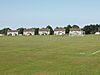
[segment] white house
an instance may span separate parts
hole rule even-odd
[[[35,35],[35,29],[26,29],[23,31],[23,35],[27,36],[34,35]]]
[[[54,29],[54,35],[63,35],[67,32],[66,31],[64,28],[59,28],[57,29],[58,28]]]
[[[84,35],[84,31],[83,31],[79,28],[70,28],[69,36],[83,36]]]
[[[50,35],[50,29],[44,28],[40,29],[39,30],[39,35]]]
[[[96,32],[95,35],[100,35],[100,32]]]
[[[9,30],[7,33],[8,36],[18,36],[18,31],[16,30]]]
[[[0,36],[4,36],[4,34],[0,34]]]

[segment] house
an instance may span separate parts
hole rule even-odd
[[[33,28],[29,29],[25,29],[23,32],[23,35],[28,36],[35,35],[35,29],[31,29]]]
[[[95,35],[100,35],[100,32],[96,32]]]
[[[8,36],[18,36],[18,31],[16,30],[9,30],[7,33]]]
[[[70,36],[83,36],[84,32],[85,31],[83,31],[79,28],[70,28],[69,35]]]
[[[63,28],[55,28],[54,31],[54,35],[64,35],[66,32],[67,31]]]
[[[39,30],[39,35],[50,35],[50,29],[44,28],[40,29]]]
[[[4,34],[0,34],[0,36],[4,36]]]

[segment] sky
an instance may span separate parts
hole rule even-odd
[[[0,29],[7,27],[9,27],[13,29],[19,28],[22,27],[30,28],[33,27],[46,27],[48,25],[52,25],[50,26],[55,27],[59,26],[59,27],[63,26],[67,26],[69,24],[73,25],[76,24],[80,26],[81,27],[83,27],[88,24],[94,24],[99,23],[100,25],[100,0],[0,0]]]

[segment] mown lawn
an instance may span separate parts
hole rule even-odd
[[[28,36],[14,37],[0,37],[0,75],[100,75],[100,52],[95,53],[97,54],[92,54],[95,52],[100,50],[100,36],[88,35],[90,36],[78,37],[73,37],[63,36],[65,37],[59,36],[32,36],[26,37]]]

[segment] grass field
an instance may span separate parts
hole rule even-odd
[[[100,75],[100,36],[89,35],[91,36],[77,37],[73,37],[63,36],[65,37],[59,36],[32,36],[26,37],[28,36],[14,37],[0,37],[0,75]]]

